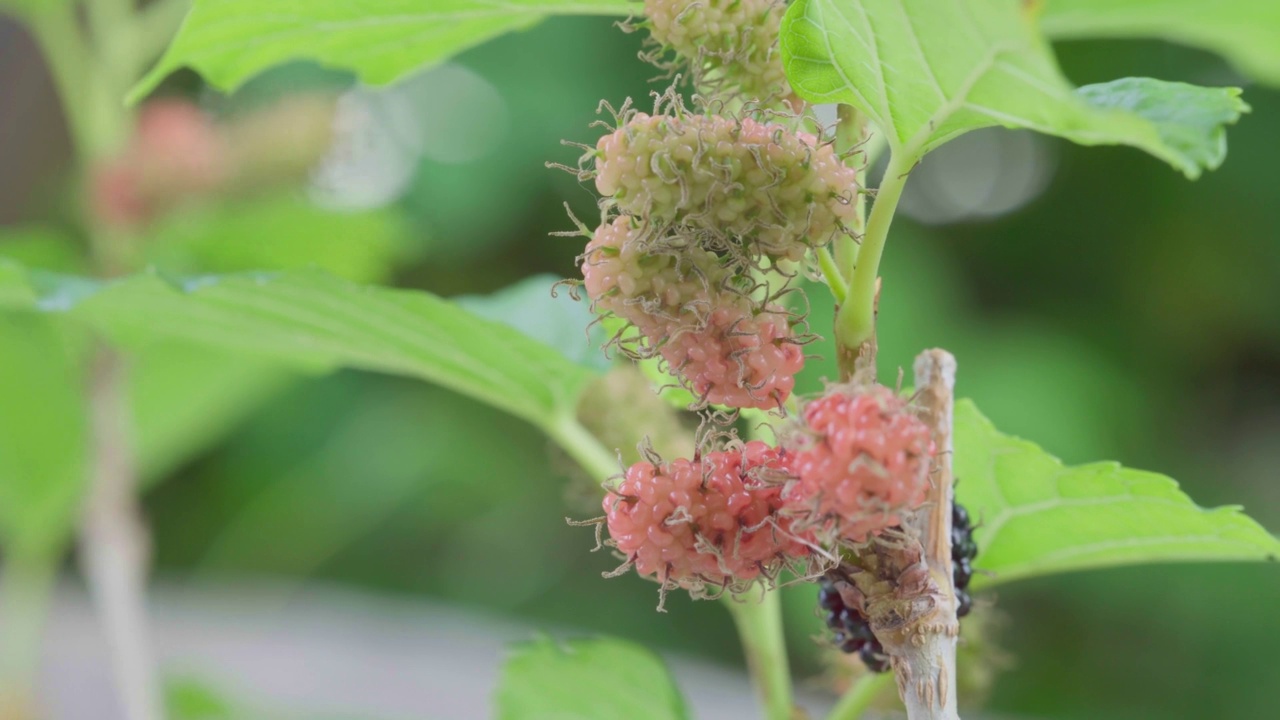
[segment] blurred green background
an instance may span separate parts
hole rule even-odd
[[[1051,138],[987,130],[929,157],[913,185],[886,254],[881,319],[882,370],[888,379],[921,348],[944,345],[960,359],[959,393],[973,398],[1003,431],[1033,439],[1068,462],[1110,459],[1172,475],[1203,505],[1239,503],[1269,529],[1280,526],[1280,280],[1280,91],[1245,85],[1253,112],[1229,131],[1231,152],[1224,167],[1193,183],[1134,149],[1084,149]],[[529,426],[452,393],[411,381],[349,372],[319,378],[236,364],[254,388],[244,402],[191,401],[221,431],[192,461],[156,460],[144,506],[155,535],[158,578],[165,583],[216,582],[249,576],[287,580],[302,593],[312,584],[338,583],[396,596],[446,603],[484,615],[620,635],[734,667],[741,661],[729,617],[720,606],[671,596],[666,614],[655,613],[655,587],[630,575],[604,582],[613,561],[590,550],[590,532],[565,526],[568,464]],[[557,19],[482,46],[373,100],[385,124],[356,138],[372,161],[339,167],[317,181],[321,202],[367,208],[318,211],[298,193],[170,218],[152,260],[162,269],[212,270],[319,263],[353,277],[454,295],[490,293],[534,274],[573,275],[580,242],[547,235],[570,227],[561,204],[590,219],[595,198],[570,175],[543,166],[577,157],[560,139],[591,142],[598,99],[645,98],[653,70],[636,59],[640,39],[597,19]],[[1000,642],[1014,662],[994,687],[988,708],[1013,717],[1103,719],[1275,718],[1273,688],[1280,684],[1280,575],[1273,566],[1185,565],[1076,574],[1003,586],[994,600],[1005,615]],[[67,154],[55,99],[32,46],[13,24],[0,29],[0,251],[55,268],[71,263],[21,226],[62,227],[69,214]],[[1215,56],[1156,42],[1078,42],[1059,46],[1064,71],[1078,85],[1134,74],[1206,84],[1246,84]],[[304,88],[345,89],[348,79],[306,65],[275,70],[228,99],[204,92],[194,76],[177,76],[162,92],[193,96],[222,113]],[[799,672],[820,673],[810,591],[794,589],[789,613]],[[829,303],[814,296],[814,330],[829,326]],[[832,373],[830,359],[808,370],[808,390]]]

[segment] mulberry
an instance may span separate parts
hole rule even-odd
[[[856,389],[837,387],[803,407],[799,430],[791,438],[798,480],[789,490],[788,500],[802,507],[808,523],[828,529],[839,537],[860,543],[870,534],[899,524],[899,513],[919,507],[926,498],[933,446],[929,427],[907,409],[906,402],[885,386]]]
[[[127,227],[144,225],[160,214],[191,198],[209,194],[222,188],[230,178],[233,169],[226,159],[228,145],[211,118],[192,103],[182,100],[157,100],[143,107],[139,114],[133,136],[122,153],[93,168],[90,174],[88,198],[92,214],[110,225]]]
[[[786,79],[778,46],[779,34],[785,3],[778,0],[645,0],[645,13],[652,40],[662,48],[674,51],[679,59],[674,63],[664,63],[673,70],[685,66],[692,71],[701,89],[716,94],[738,94],[748,101],[776,99],[793,102],[794,96]],[[662,66],[661,58],[653,58]]]
[[[967,510],[960,504],[952,503],[952,517],[951,540],[953,567],[953,580],[957,601],[957,617],[964,617],[971,612],[973,603],[968,588],[973,572],[972,563],[979,551],[973,539],[973,530]]]
[[[833,631],[833,642],[837,648],[846,653],[856,653],[871,672],[882,673],[889,669],[889,660],[882,645],[871,630],[868,619],[858,609],[847,605],[839,591],[831,579],[824,577],[819,582],[819,606],[824,613],[824,618],[829,629]]]
[[[717,297],[722,294],[733,273],[722,265],[714,253],[695,247],[688,247],[678,252],[667,248],[656,248],[629,216],[620,216],[598,228],[580,259],[585,288],[597,311],[610,312],[633,324],[645,335],[661,335],[677,327],[694,323],[697,317],[708,315]]]
[[[610,489],[603,504],[611,544],[619,550],[640,575],[653,576],[667,588],[741,587],[760,578],[771,578],[786,564],[806,558],[811,550],[804,540],[792,533],[788,520],[777,513],[782,503],[782,482],[789,474],[790,454],[754,440],[737,449],[712,452],[694,460],[680,459],[665,463],[641,462],[630,466],[618,486]]]
[[[645,218],[652,224],[672,224],[729,236],[741,244],[746,255],[800,261],[809,248],[823,246],[854,216],[850,195],[856,189],[856,171],[842,164],[830,144],[820,144],[815,136],[747,118],[739,120],[710,115],[687,114],[678,108],[673,115],[632,114],[618,129],[600,139],[594,152],[596,188],[623,212]]]
[[[757,311],[747,298],[731,298],[714,309],[699,328],[671,335],[660,347],[660,352],[673,371],[682,376],[693,393],[711,403],[742,408],[777,409],[782,407],[794,388],[795,376],[804,366],[804,352],[794,339],[789,314],[776,304]]]
[[[695,246],[681,249],[658,248],[628,216],[620,216],[598,228],[581,259],[585,288],[597,312],[610,312],[632,324],[640,332],[638,356],[661,355],[671,369],[697,397],[712,404],[776,410],[786,402],[794,386],[794,377],[803,367],[804,355],[791,323],[792,315],[779,305],[763,305],[734,284],[737,274],[714,253]]]

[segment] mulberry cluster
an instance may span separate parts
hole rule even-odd
[[[777,448],[755,440],[737,448],[666,462],[652,460],[632,464],[619,484],[609,488],[603,507],[611,544],[639,574],[656,577],[665,588],[684,587],[697,590],[707,586],[738,589],[761,577],[772,578],[780,568],[791,564],[822,572],[839,556],[839,546],[860,541],[898,524],[899,515],[923,504],[933,447],[928,429],[891,390],[878,386],[858,389],[836,386],[804,408],[801,433],[795,433]],[[856,613],[844,613],[841,620],[849,640],[866,639],[855,627]],[[956,552],[972,559],[972,539],[962,539]],[[962,534],[969,526],[959,521]]]
[[[268,108],[220,122],[189,101],[177,99],[154,100],[141,108],[130,140],[117,156],[106,158],[90,169],[86,194],[92,216],[111,227],[140,228],[188,202],[235,197],[304,181],[332,143],[333,100],[325,96],[300,95],[288,98]]]
[[[595,187],[623,212],[641,217],[655,225],[671,225],[720,234],[741,245],[745,255],[800,261],[810,248],[826,245],[855,213],[849,195],[856,184],[856,172],[842,163],[830,144],[820,144],[815,136],[747,118],[737,120],[713,115],[687,114],[676,108],[671,115],[633,114],[612,133],[601,138],[593,152]]]
[[[780,408],[792,391],[795,375],[803,367],[804,355],[793,330],[791,313],[779,305],[754,301],[734,267],[716,254],[695,245],[688,247],[659,246],[627,215],[599,227],[581,258],[584,286],[596,312],[614,314],[637,329],[639,346],[632,351],[640,357],[660,354],[671,370],[683,378],[690,391],[706,402],[737,407],[772,409]]]
[[[789,520],[779,513],[783,502],[781,481],[789,476],[790,457],[785,450],[772,448],[761,442],[750,442],[740,448],[708,453],[692,460],[680,459],[669,462],[640,462],[631,466],[617,486],[609,490],[603,504],[610,541],[627,559],[622,569],[632,566],[642,575],[655,577],[665,588],[680,587],[698,591],[708,588],[739,588],[761,577],[770,578],[789,563],[806,558],[810,551],[807,542],[792,533]]]
[[[804,525],[822,528],[822,534],[856,542],[865,541],[868,535],[899,524],[901,512],[919,507],[927,497],[933,445],[929,427],[909,410],[906,401],[884,386],[854,389],[835,387],[824,396],[807,404],[791,437],[797,480],[789,490],[789,500],[802,507],[806,518]]]
[[[140,225],[189,197],[202,195],[218,189],[231,177],[232,169],[228,163],[228,146],[212,119],[192,103],[180,100],[160,100],[148,104],[140,110],[134,134],[124,152],[118,157],[93,169],[89,195],[93,215],[112,225],[121,226]]]
[[[889,659],[882,645],[871,630],[868,620],[859,609],[847,605],[832,580],[824,576],[819,582],[819,606],[823,612],[826,623],[833,632],[833,644],[844,653],[856,653],[871,672],[880,673],[885,672],[890,666]]]
[[[953,580],[957,601],[957,617],[964,617],[972,611],[972,598],[967,590],[972,578],[973,572],[972,562],[976,557],[978,549],[973,537],[973,529],[967,509],[958,503],[952,503],[952,519],[951,540],[953,567]]]
[[[780,0],[645,0],[645,13],[652,40],[661,49],[652,60],[672,70],[690,69],[702,91],[723,94],[737,94],[749,100],[765,100],[771,98],[790,101],[794,98],[786,79],[778,46],[780,25],[786,4]],[[675,51],[676,62],[662,60],[666,50]]]
[[[858,653],[860,658],[871,672],[885,672],[890,665],[881,643],[876,639],[864,614],[858,609],[847,604],[832,580],[825,576],[819,582],[818,604],[827,625],[833,633],[832,640],[835,647],[846,653]],[[965,617],[972,611],[972,599],[967,590],[972,574],[972,562],[977,554],[977,547],[973,539],[969,516],[965,506],[952,502],[952,536],[953,580],[957,601],[957,618]]]

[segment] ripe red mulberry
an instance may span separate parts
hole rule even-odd
[[[653,576],[666,587],[684,587],[690,589],[740,587],[759,578],[770,578],[789,562],[807,557],[810,548],[791,532],[790,521],[778,513],[782,503],[783,482],[789,475],[790,453],[754,440],[737,449],[708,453],[698,460],[679,459],[664,463],[639,462],[631,466],[620,483],[609,491],[603,503],[611,543],[641,575]]]
[[[801,428],[792,438],[797,482],[790,488],[788,500],[803,508],[809,524],[834,530],[840,537],[859,543],[870,534],[899,524],[899,513],[919,507],[926,498],[934,446],[928,426],[909,411],[905,401],[888,388],[877,386],[852,391],[837,387],[826,395],[807,404],[802,411]]]

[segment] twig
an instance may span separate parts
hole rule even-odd
[[[0,718],[22,718],[35,716],[31,696],[39,654],[40,640],[47,611],[47,602],[56,577],[58,554],[44,552],[32,553],[20,546],[10,552],[0,572]]]
[[[924,529],[925,559],[930,568],[948,578],[953,577],[953,564],[950,543],[954,479],[952,470],[954,389],[957,362],[950,353],[940,349],[930,349],[917,356],[913,367],[922,417],[932,430],[937,453],[934,463],[927,518]]]
[[[80,560],[98,613],[104,625],[126,720],[162,720],[162,697],[156,674],[146,618],[145,588],[150,554],[150,539],[142,521],[136,495],[136,465],[128,430],[132,426],[126,395],[126,370],[122,358],[108,347],[99,347],[94,354],[89,393],[91,430],[90,487],[80,532]]]
[[[956,646],[958,630],[950,553],[950,527],[952,492],[952,421],[956,364],[952,355],[934,348],[919,355],[913,368],[923,417],[933,432],[937,450],[931,487],[925,511],[912,520],[924,541],[924,563],[928,569],[929,583],[934,604],[930,612],[913,622],[903,642],[899,643],[893,661],[900,695],[907,709],[909,720],[958,720],[956,690]]]

